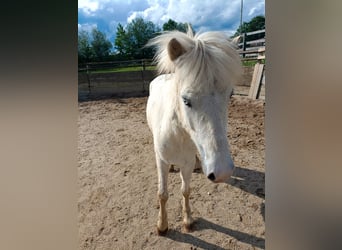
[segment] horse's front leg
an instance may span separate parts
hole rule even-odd
[[[168,222],[166,208],[166,203],[168,199],[168,195],[167,184],[168,178],[169,166],[165,163],[156,155],[156,159],[158,174],[158,196],[160,205],[158,218],[157,227],[157,231],[159,235],[165,234],[167,232],[168,228]]]
[[[193,171],[193,167],[184,167],[182,168],[181,169],[180,174],[182,181],[182,185],[181,189],[183,196],[183,204],[182,202],[183,208],[183,221],[184,227],[187,232],[191,231],[191,228],[193,223],[193,219],[191,215],[191,211],[189,202],[190,190],[190,185],[191,175]]]

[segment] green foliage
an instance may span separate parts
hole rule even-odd
[[[144,47],[149,40],[162,32],[160,28],[150,21],[145,21],[142,17],[137,17],[125,27],[119,23],[116,30],[116,37],[114,43],[114,48],[116,53],[111,54],[112,43],[106,39],[106,35],[97,29],[93,29],[90,34],[86,31],[80,31],[78,34],[78,57],[79,63],[83,63],[95,61],[122,60],[152,58],[154,54],[153,48],[146,48]],[[163,26],[163,31],[178,30],[185,33],[189,25],[186,23],[178,23],[170,18]],[[190,28],[194,31],[190,23]]]
[[[186,32],[187,30],[187,23],[178,23],[175,21],[171,19],[169,19],[168,22],[164,23],[163,26],[163,31],[170,31],[177,30],[182,32]]]
[[[119,23],[117,27],[115,43],[114,41],[114,47],[118,52],[119,55],[126,55],[128,52],[128,36],[123,26]]]
[[[96,29],[92,29],[91,36],[87,31],[83,30],[78,33],[78,59],[79,63],[83,63],[93,61],[99,61],[106,60],[109,56],[110,58],[110,51],[112,47],[112,45],[110,41],[106,39],[105,34],[100,31]]]
[[[81,63],[90,61],[90,60],[93,56],[93,51],[90,44],[90,37],[87,31],[80,31],[78,34],[78,61]]]
[[[126,59],[132,59],[153,58],[153,50],[150,48],[143,48],[149,40],[154,37],[160,32],[160,28],[158,28],[155,24],[150,21],[145,21],[143,18],[139,17],[130,22],[127,26],[125,30],[121,24],[118,25],[117,30],[117,35],[115,41],[115,48],[122,57]]]
[[[263,29],[265,29],[265,17],[263,16],[255,16],[255,17],[250,20],[252,21],[247,22],[243,22],[243,24],[239,26],[239,27],[234,35],[234,37],[243,33],[255,31]]]
[[[93,39],[91,43],[94,55],[97,60],[102,60],[106,57],[109,56],[112,46],[111,42],[106,39],[105,34],[100,31],[96,29],[93,29],[92,32],[92,37]]]

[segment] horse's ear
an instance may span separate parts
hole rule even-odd
[[[172,38],[168,44],[168,52],[169,56],[172,61],[176,60],[177,58],[186,52],[184,48],[182,46],[177,39],[173,38],[173,40]]]
[[[232,39],[232,43],[236,45],[238,45],[239,41],[240,40],[242,36],[240,35]]]

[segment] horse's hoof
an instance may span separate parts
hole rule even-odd
[[[163,236],[166,235],[166,234],[168,230],[168,228],[164,229],[166,230],[160,230],[157,226],[157,233],[159,236]]]

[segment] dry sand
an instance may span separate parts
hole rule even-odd
[[[78,157],[79,189],[79,249],[254,249],[265,249],[265,222],[264,218],[265,178],[264,100],[253,101],[241,96],[233,96],[230,103],[228,123],[228,134],[233,160],[237,167],[230,184],[213,184],[201,173],[193,173],[191,184],[192,189],[190,203],[195,221],[193,233],[185,233],[182,228],[180,178],[177,172],[169,174],[169,199],[167,205],[169,221],[169,230],[166,236],[157,236],[156,225],[158,210],[157,187],[157,177],[151,133],[147,125],[145,115],[146,97],[79,102],[79,153]]]

